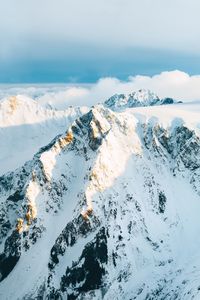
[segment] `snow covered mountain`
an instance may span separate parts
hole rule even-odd
[[[88,108],[70,108],[64,111],[60,111],[44,108],[31,98],[25,96],[19,95],[6,98],[0,101],[0,175],[4,173],[15,169],[33,157],[40,147],[44,146],[52,140],[57,135],[63,132],[68,125],[79,116],[88,111]]]
[[[127,95],[123,94],[116,94],[104,102],[104,105],[114,111],[121,111],[127,108],[137,107],[150,106],[157,105],[172,104],[177,103],[177,101],[171,98],[167,98],[161,99],[154,93],[149,90],[141,89],[137,91]]]
[[[158,106],[129,108],[122,112],[115,112],[101,105],[95,107],[66,125],[66,132],[56,137],[48,144],[37,152],[34,157],[15,170],[0,176],[0,299],[6,300],[53,299],[131,299],[148,300],[152,299],[183,300],[200,299],[200,223],[199,219],[200,203],[200,123],[199,119],[200,105],[175,104],[171,106]]]

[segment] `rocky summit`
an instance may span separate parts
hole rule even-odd
[[[104,105],[114,111],[122,111],[127,108],[138,107],[140,107],[169,104],[179,103],[181,103],[169,97],[167,98],[160,99],[155,93],[145,89],[141,89],[137,91],[129,94],[128,95],[124,94],[116,94],[114,95],[104,102]]]
[[[200,299],[200,223],[199,219],[200,205],[200,123],[199,118],[200,104],[183,104],[163,105],[173,102],[169,99],[161,101],[154,93],[142,100],[140,91],[127,96],[119,95],[111,98],[103,104],[84,111],[80,109],[69,119],[69,112],[48,112],[48,121],[43,117],[37,120],[37,136],[42,137],[45,133],[41,129],[49,128],[49,142],[38,145],[32,138],[33,149],[38,148],[33,156],[31,151],[25,162],[20,159],[17,168],[4,172],[0,178],[0,300],[62,299],[98,299],[175,300]],[[62,118],[62,125],[58,128],[62,129],[64,117],[66,128],[59,133],[55,130],[55,138],[50,133],[58,122]],[[18,131],[24,130],[25,120],[19,116]],[[11,115],[19,108],[12,104]],[[37,107],[37,117],[45,112]],[[22,148],[26,148],[26,142],[20,137]],[[26,138],[32,137],[33,133],[30,129]],[[1,114],[5,116],[5,110],[1,107]],[[12,140],[17,140],[17,136],[12,135]],[[16,151],[16,160],[20,153]]]

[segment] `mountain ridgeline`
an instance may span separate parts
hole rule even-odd
[[[141,99],[140,91],[127,96],[113,96],[102,105],[98,105],[85,112],[78,111],[77,117],[70,121],[64,133],[60,133],[46,145],[41,146],[32,158],[16,169],[1,175],[0,180],[0,299],[6,300],[55,299],[117,299],[134,299],[145,300],[156,299],[179,300],[200,299],[199,275],[200,271],[200,224],[199,220],[200,202],[200,128],[199,116],[200,105],[179,104],[170,99],[161,100],[150,91]]]
[[[141,89],[136,92],[131,93],[127,95],[125,94],[116,94],[114,95],[104,102],[104,105],[109,108],[115,111],[121,111],[127,108],[140,107],[152,106],[157,105],[165,105],[170,104],[181,103],[181,101],[177,101],[172,98],[169,97],[161,99],[154,93],[149,90]]]

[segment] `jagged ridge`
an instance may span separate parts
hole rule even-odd
[[[104,105],[109,108],[115,111],[119,111],[123,110],[127,108],[146,106],[162,105],[167,104],[172,104],[177,103],[177,101],[171,98],[167,98],[161,99],[154,93],[149,90],[141,89],[137,91],[127,95],[123,94],[118,94],[114,95],[104,102]]]
[[[176,107],[165,109],[166,119],[162,118],[162,112],[153,108],[146,110],[130,110],[125,113],[118,114],[98,105],[87,114],[77,119],[68,129],[66,133],[57,137],[46,147],[40,150],[31,161],[27,162],[23,167],[0,178],[1,212],[1,249],[0,264],[1,274],[0,295],[6,299],[33,299],[37,297],[49,299],[60,297],[71,299],[108,299],[112,297],[116,299],[174,299],[186,299],[194,297],[198,298],[198,281],[193,281],[200,267],[198,252],[200,243],[199,232],[198,211],[200,207],[199,198],[200,160],[199,162],[200,144],[198,126],[198,114],[190,114],[192,121],[188,123],[181,111],[175,112]],[[17,218],[22,218],[23,223],[18,223]],[[23,285],[28,275],[30,281]],[[174,118],[173,113],[180,118]]]

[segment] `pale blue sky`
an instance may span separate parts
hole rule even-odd
[[[199,16],[200,6],[200,0],[83,0],[0,0],[0,82],[92,82],[103,76],[115,76],[125,80],[129,75],[141,74],[152,75],[167,70],[179,69],[192,74],[198,74],[200,69],[200,20]]]

